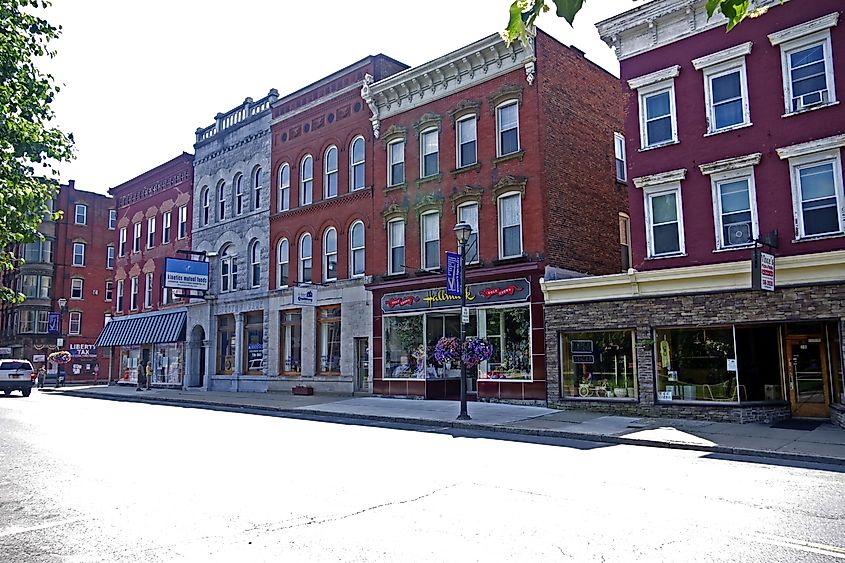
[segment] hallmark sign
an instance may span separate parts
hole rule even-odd
[[[383,313],[387,314],[421,310],[425,310],[461,307],[461,295],[449,295],[444,287],[434,288],[435,289],[392,293],[384,295],[381,300],[381,306]],[[473,307],[529,301],[531,294],[530,283],[526,278],[519,279],[484,283],[470,284],[466,286],[466,306]]]

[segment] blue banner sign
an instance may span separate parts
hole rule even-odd
[[[61,333],[61,314],[58,312],[48,312],[48,334],[55,334],[57,335]]]
[[[447,295],[461,297],[461,271],[462,267],[460,253],[452,252],[446,251],[446,291]]]
[[[208,291],[209,285],[209,266],[207,262],[201,261],[172,258],[169,257],[165,259],[165,277],[164,286],[170,288],[188,290]]]

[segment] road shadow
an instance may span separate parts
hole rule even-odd
[[[700,458],[705,459],[748,463],[760,465],[770,465],[784,467],[817,470],[845,474],[845,466],[841,465],[812,462],[807,461],[786,459],[775,457],[755,456],[743,454],[713,453],[707,453]]]

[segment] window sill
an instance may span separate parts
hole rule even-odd
[[[795,243],[811,242],[815,241],[833,239],[841,238],[845,237],[845,232],[840,232],[838,233],[830,233],[830,234],[807,236],[794,239],[790,242]]]
[[[424,268],[416,270],[414,273],[416,276],[437,275],[441,275],[445,272],[439,267],[435,268]]]
[[[493,265],[500,265],[513,263],[526,262],[528,259],[528,255],[524,253],[522,255],[495,259],[492,261]]]
[[[409,274],[406,272],[398,272],[396,273],[388,273],[382,276],[383,279],[386,280],[401,279],[409,277]]]
[[[385,192],[396,191],[403,190],[401,191],[406,191],[407,189],[407,182],[402,182],[404,183],[388,186],[386,186],[384,190]]]
[[[525,150],[519,150],[519,151],[498,157],[492,160],[492,164],[495,169],[499,164],[515,159],[522,161],[525,155]]]
[[[452,176],[454,178],[461,174],[473,171],[478,172],[481,170],[481,165],[478,161],[475,164],[469,165],[451,170],[450,173]]]
[[[442,175],[439,173],[434,175],[423,177],[416,180],[417,187],[428,183],[441,182],[442,180]]]
[[[740,250],[745,250],[752,249],[755,247],[754,243],[749,243],[751,244],[746,244],[737,246],[720,248],[715,249],[711,252],[716,253],[723,253],[735,251]]]
[[[728,127],[721,129],[707,132],[702,136],[709,137],[742,129],[752,127],[754,123],[748,122],[750,123],[745,123]]]
[[[687,253],[683,252],[667,254],[656,256],[649,256],[644,259],[648,260],[659,260],[683,257],[687,256]]]
[[[625,179],[615,178],[615,182],[620,185],[623,186],[627,186],[627,179]]]
[[[810,112],[819,110],[838,105],[840,101],[834,101],[809,107],[804,109],[786,113],[781,116],[782,118],[786,118],[807,113]]]
[[[680,140],[675,140],[671,141],[658,144],[645,147],[641,147],[637,152],[644,152],[648,151],[662,148],[674,145],[680,144]]]

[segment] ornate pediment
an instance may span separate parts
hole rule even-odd
[[[497,200],[504,193],[512,191],[519,191],[523,199],[525,196],[525,189],[527,182],[527,178],[521,177],[515,177],[510,175],[506,175],[499,179],[499,180],[492,188],[493,201]]]
[[[431,211],[437,211],[442,214],[443,209],[444,199],[442,195],[438,194],[427,194],[416,203],[414,207],[418,215]]]
[[[407,220],[408,209],[396,203],[392,203],[386,208],[382,212],[383,221],[386,227],[388,222],[397,219]]]
[[[496,90],[489,98],[491,110],[494,114],[497,106],[507,101],[516,99],[521,106],[522,102],[523,86],[511,84],[507,84]]]
[[[471,202],[476,202],[480,206],[484,190],[483,188],[470,186],[467,185],[450,196],[452,207],[455,212],[460,205]]]
[[[385,146],[391,142],[400,139],[405,139],[407,135],[407,128],[394,124],[389,127],[382,135],[382,140]]]
[[[465,99],[458,103],[454,108],[449,111],[449,115],[451,119],[454,128],[456,122],[463,117],[471,114],[475,114],[477,119],[480,111],[481,101],[477,100],[467,100]]]
[[[440,128],[442,121],[442,116],[428,111],[427,113],[423,114],[418,121],[413,124],[417,134],[418,136],[421,131],[434,127]]]

